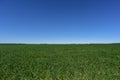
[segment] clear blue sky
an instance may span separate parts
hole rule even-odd
[[[0,0],[0,43],[5,42],[9,43],[10,42],[15,43],[13,42],[24,43],[78,43],[101,42],[120,42],[120,0]]]

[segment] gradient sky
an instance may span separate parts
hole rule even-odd
[[[110,42],[120,42],[120,0],[0,0],[0,43],[6,43],[4,42],[11,43],[17,43],[15,42],[22,43],[82,43],[101,42],[99,43],[105,42],[109,43]]]

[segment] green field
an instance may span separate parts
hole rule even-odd
[[[0,47],[0,80],[120,80],[120,44],[74,44],[39,44],[41,45],[33,44],[1,44]]]

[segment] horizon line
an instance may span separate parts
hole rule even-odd
[[[23,43],[25,42],[21,43],[23,42],[17,42],[13,43],[15,42],[11,43],[12,42],[6,43],[7,42],[4,43],[0,42],[0,44],[120,44],[120,42],[92,42],[88,43],[90,42],[82,43]]]

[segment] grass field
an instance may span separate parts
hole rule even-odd
[[[38,45],[26,44],[1,44],[0,47],[0,80],[120,80],[120,44],[80,44],[82,45],[74,44],[65,44],[67,45],[61,44],[42,44]]]

